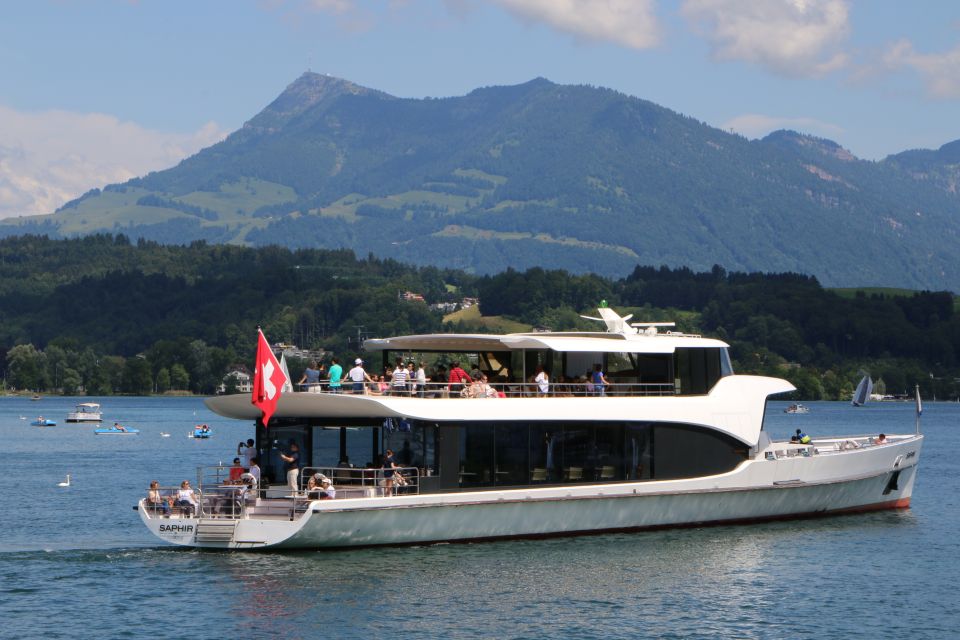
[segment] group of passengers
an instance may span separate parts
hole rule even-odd
[[[361,358],[355,358],[353,367],[345,373],[338,357],[333,357],[329,370],[315,360],[309,363],[298,384],[307,390],[324,388],[333,393],[427,397],[427,396],[479,398],[484,397],[504,397],[509,393],[506,376],[498,376],[493,382],[476,366],[468,373],[457,360],[452,361],[449,370],[440,363],[428,374],[424,362],[397,358],[394,366],[385,368],[381,373],[373,375],[367,371]],[[598,362],[578,378],[560,377],[554,384],[548,372],[542,365],[538,365],[534,374],[527,381],[531,386],[520,391],[524,395],[532,393],[539,396],[607,395],[612,386]]]
[[[261,469],[258,463],[254,439],[250,438],[244,442],[240,442],[237,447],[237,454],[227,472],[227,477],[219,481],[223,496],[214,507],[217,511],[227,506],[234,508],[246,501],[255,499],[258,495],[261,478]],[[173,509],[178,509],[185,515],[195,514],[199,509],[200,501],[189,480],[183,480],[176,492],[163,493],[157,480],[153,480],[150,484],[146,500],[146,507],[155,512],[160,512],[165,515],[170,515]]]

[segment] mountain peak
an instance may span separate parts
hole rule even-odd
[[[282,126],[293,118],[323,102],[334,99],[346,94],[359,95],[386,94],[361,86],[344,79],[324,74],[307,71],[295,80],[272,102],[251,120],[244,127],[265,130],[274,130]]]
[[[791,146],[814,151],[822,155],[846,161],[857,160],[856,156],[836,142],[831,140],[797,132],[798,131],[782,129],[770,133],[761,140],[765,143],[773,143],[784,147]]]

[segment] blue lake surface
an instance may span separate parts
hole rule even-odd
[[[926,403],[921,425],[926,437],[911,509],[799,521],[555,539],[328,552],[246,553],[201,552],[168,547],[148,533],[132,508],[152,478],[166,485],[196,476],[196,466],[232,461],[239,441],[253,436],[252,424],[216,417],[196,398],[103,398],[104,423],[116,421],[142,430],[138,436],[94,436],[92,424],[66,424],[62,421],[78,399],[46,397],[39,401],[0,397],[0,431],[5,451],[0,498],[0,638],[121,638],[150,636],[272,638],[638,638],[946,638],[960,635],[958,478],[960,474],[960,403]],[[785,402],[770,402],[765,427],[776,437],[788,436],[797,426],[813,436],[913,432],[915,407],[909,403],[877,403],[854,409],[847,403],[809,403],[810,415],[784,415]],[[210,424],[215,436],[206,442],[185,437],[200,421]],[[28,426],[39,415],[59,421],[54,429]],[[70,473],[72,487],[56,487]]]

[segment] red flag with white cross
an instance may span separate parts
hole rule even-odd
[[[258,327],[258,343],[252,395],[252,404],[261,409],[263,416],[262,421],[266,428],[270,418],[274,413],[281,394],[281,390],[286,378],[280,365],[260,329]]]

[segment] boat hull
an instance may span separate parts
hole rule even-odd
[[[590,534],[606,532],[763,521],[909,507],[922,440],[921,436],[894,444],[828,455],[776,460],[754,459],[725,475],[686,480],[536,488],[496,491],[320,501],[313,502],[305,514],[289,519],[246,518],[237,520],[230,539],[199,541],[195,533],[199,520],[155,518],[140,507],[142,519],[157,536],[174,544],[218,548],[335,548]]]

